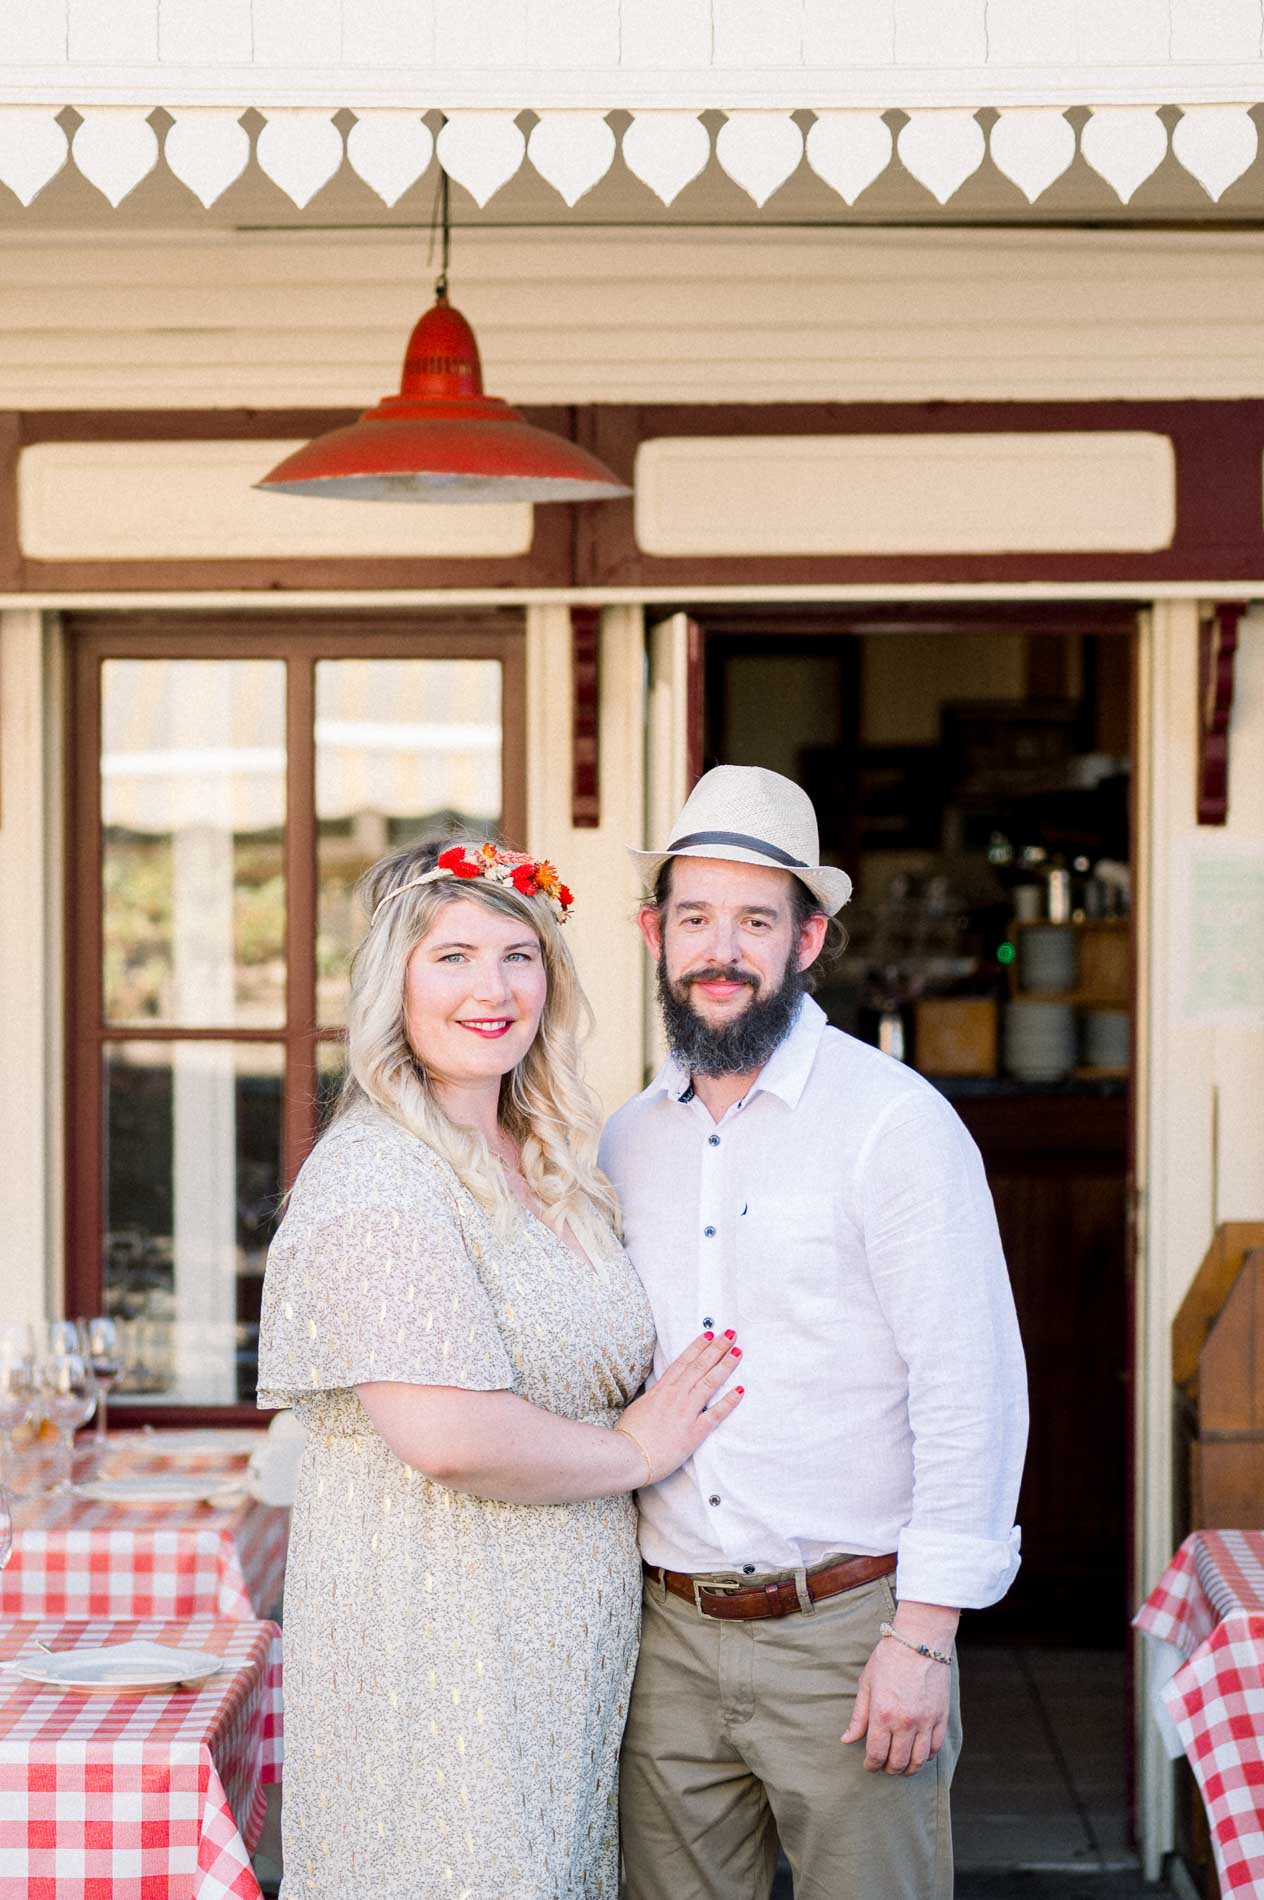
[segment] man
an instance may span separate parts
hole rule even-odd
[[[948,1791],[960,1743],[954,1639],[960,1611],[1002,1597],[1019,1565],[1014,1512],[1028,1423],[1023,1358],[990,1197],[976,1148],[944,1098],[901,1064],[831,1027],[806,991],[831,918],[851,894],[846,873],[820,865],[816,816],[803,790],[769,770],[720,766],[699,781],[662,853],[633,852],[654,896],[640,911],[672,1054],[652,1084],[611,1119],[601,1158],[623,1201],[626,1243],[655,1308],[659,1370],[701,1331],[741,1329],[743,1403],[682,1469],[639,1493],[646,1579],[643,1642],[625,1739],[621,1791],[626,1900],[766,1900],[779,1836],[793,1868],[797,1900],[952,1900]]]

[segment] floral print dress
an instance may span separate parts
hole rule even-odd
[[[513,1392],[559,1416],[611,1428],[646,1376],[654,1348],[651,1315],[639,1282],[621,1249],[590,1265],[529,1214],[506,1245],[448,1165],[378,1109],[364,1103],[332,1124],[302,1169],[268,1259],[260,1340],[260,1405],[292,1405],[309,1430],[293,1517],[285,1596],[286,1759],[283,1808],[284,1900],[614,1900],[617,1893],[617,1761],[639,1633],[640,1569],[631,1496],[538,1507],[482,1501],[436,1484],[397,1459],[368,1420],[353,1386],[376,1379]]]

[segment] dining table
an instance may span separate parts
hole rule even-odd
[[[1240,1900],[1264,1900],[1264,1530],[1200,1529],[1187,1536],[1133,1620],[1152,1646],[1152,1709],[1171,1757],[1187,1757],[1205,1805],[1221,1894]]]
[[[288,1508],[263,1503],[250,1492],[248,1466],[251,1451],[265,1436],[258,1432],[213,1434],[173,1430],[112,1435],[102,1449],[89,1440],[76,1448],[71,1489],[21,1497],[14,1505],[14,1544],[9,1564],[0,1574],[0,1617],[183,1618],[198,1616],[251,1619],[267,1616],[282,1595],[290,1516]],[[162,1497],[162,1484],[173,1482],[185,1495]]]
[[[282,1752],[281,1659],[276,1625],[240,1617],[83,1619],[56,1617],[0,1620],[0,1900],[151,1900],[158,1895],[204,1900],[261,1900],[250,1857],[262,1826],[269,1784],[279,1782]],[[196,1687],[173,1687],[139,1692],[108,1688],[84,1691],[25,1680],[20,1666],[68,1650],[87,1650],[131,1640],[203,1651],[223,1658],[224,1670]]]

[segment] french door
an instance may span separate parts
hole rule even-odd
[[[522,617],[508,613],[395,620],[83,616],[72,623],[68,887],[68,1106],[67,1309],[110,1312],[123,1323],[125,1368],[119,1396],[154,1417],[169,1409],[248,1407],[253,1399],[264,1257],[287,1190],[332,1103],[342,1076],[347,964],[364,925],[352,893],[361,871],[395,846],[462,828],[522,841],[525,793]]]

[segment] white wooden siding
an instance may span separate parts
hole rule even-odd
[[[1253,234],[781,232],[743,233],[463,233],[453,295],[477,330],[489,391],[531,403],[1247,397],[1264,395],[1264,284]],[[11,231],[0,238],[0,408],[367,406],[397,387],[406,337],[430,295],[415,234],[43,234],[24,238]]]
[[[294,104],[416,103],[425,106],[689,105],[952,104],[1014,103],[1029,98],[1074,102],[1257,99],[1264,28],[1260,0],[831,0],[513,0],[228,0],[207,7],[192,0],[26,0],[7,24],[0,56],[0,90],[17,100]]]

